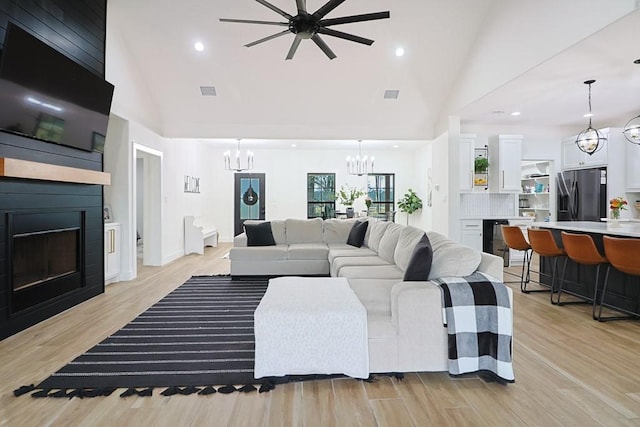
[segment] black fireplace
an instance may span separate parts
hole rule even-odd
[[[104,235],[102,209],[103,191],[100,185],[22,179],[2,178],[0,182],[0,340],[104,292]]]
[[[8,221],[9,263],[9,279],[6,284],[10,287],[10,315],[53,299],[84,286],[83,250],[84,246],[85,211],[72,211],[28,213],[8,213]]]

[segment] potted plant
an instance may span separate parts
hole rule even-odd
[[[398,208],[403,212],[407,213],[407,226],[409,221],[409,215],[422,208],[422,201],[418,195],[409,187],[408,191],[401,200],[398,201]]]
[[[488,169],[489,165],[489,163],[488,158],[484,157],[476,157],[474,161],[474,169],[475,173],[486,173]]]
[[[342,185],[340,189],[336,194],[336,199],[338,199],[341,204],[346,207],[347,215],[348,218],[352,218],[354,214],[353,209],[353,204],[357,198],[361,197],[365,194],[363,191],[358,189],[354,187],[350,187],[347,185]]]

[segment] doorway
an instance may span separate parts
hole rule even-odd
[[[162,152],[134,143],[133,147],[134,169],[132,176],[135,181],[133,187],[134,191],[133,198],[133,222],[136,226],[134,232],[136,245],[133,254],[136,260],[134,267],[137,263],[138,251],[140,251],[143,265],[162,266],[162,232],[161,228],[162,220],[161,198],[162,192],[161,182],[162,172]]]
[[[234,237],[242,233],[244,221],[249,220],[265,220],[265,174],[262,173],[252,174],[235,173],[234,200]]]

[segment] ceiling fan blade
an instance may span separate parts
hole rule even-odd
[[[327,3],[315,12],[313,14],[316,18],[321,19],[322,18],[329,13],[334,9],[345,1],[346,0],[329,0]]]
[[[368,39],[354,35],[326,28],[321,28],[317,31],[319,33],[336,37],[367,45],[371,46],[374,42],[374,40]]]
[[[367,21],[374,20],[385,19],[390,18],[390,11],[380,12],[364,14],[342,17],[330,19],[320,20],[320,25],[325,26],[329,26],[350,23]]]
[[[336,58],[336,56],[333,51],[329,48],[327,44],[322,40],[318,34],[316,34],[311,38],[320,49],[332,60]]]
[[[287,55],[286,60],[292,60],[297,50],[299,45],[300,45],[301,39],[300,37],[296,36]]]
[[[288,30],[284,30],[284,31],[272,35],[255,41],[245,45],[243,46],[247,47],[251,47],[258,44],[271,40],[286,34],[290,33],[290,31]]]
[[[304,12],[306,13],[306,0],[296,0],[296,2],[297,8],[299,13]]]
[[[290,24],[281,22],[265,21],[254,20],[234,19],[220,18],[221,23],[222,22],[240,23],[259,24],[270,25],[283,26],[287,26]]]
[[[270,9],[284,17],[288,19],[292,19],[292,15],[289,14],[283,11],[265,0],[256,0],[257,2]]]

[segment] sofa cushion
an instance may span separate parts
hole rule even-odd
[[[300,219],[285,219],[286,233],[287,244],[298,243],[318,243],[323,241],[323,220],[320,218],[316,218],[312,219],[308,219],[304,220]]]
[[[434,252],[438,250],[441,246],[452,243],[454,241],[439,233],[432,231],[427,231],[427,237],[428,237]]]
[[[336,277],[340,277],[340,271],[343,267],[350,266],[358,266],[363,267],[367,266],[384,265],[392,265],[389,262],[374,254],[370,256],[353,256],[337,257],[333,259],[330,266],[330,270],[331,276]]]
[[[359,248],[362,246],[365,234],[367,230],[368,226],[368,221],[356,221],[353,225],[351,229],[347,240],[347,244]]]
[[[275,246],[276,244],[272,232],[271,223],[267,221],[264,222],[251,224],[244,224],[245,233],[247,237],[247,246]]]
[[[368,247],[377,252],[378,252],[380,243],[386,229],[391,223],[387,222],[375,221],[368,221],[372,223],[368,226],[368,231],[365,236],[364,244]]]
[[[401,232],[403,228],[403,226],[394,223],[390,223],[386,228],[379,245],[378,251],[378,255],[384,259],[392,263],[394,262],[394,255],[397,243]]]
[[[287,245],[276,245],[278,246],[255,247],[246,247],[230,248],[229,257],[232,261],[236,261],[240,260],[245,261],[279,261],[287,259]]]
[[[287,241],[285,231],[285,220],[270,220],[271,228],[274,240],[277,245],[287,244]],[[267,221],[261,220],[246,220],[243,224],[259,224]]]
[[[331,264],[336,258],[341,257],[350,257],[373,256],[377,256],[376,252],[368,248],[362,247],[358,248],[345,244],[344,247],[333,244],[329,244],[329,254],[328,259]]]
[[[424,230],[419,229],[411,226],[406,226],[402,228],[394,254],[394,263],[400,267],[403,271],[407,269],[414,249],[417,244],[425,234]]]
[[[340,268],[339,277],[369,279],[394,279],[398,281],[401,281],[403,277],[403,271],[395,265],[392,264],[388,265],[358,266],[347,266]]]
[[[287,259],[292,260],[327,260],[329,250],[326,244],[322,243],[299,243],[297,244],[289,244],[288,250]]]
[[[398,282],[394,279],[379,280],[373,279],[349,279],[349,285],[367,311],[367,317],[376,316],[386,316],[391,317],[391,289]]]
[[[323,242],[328,243],[346,243],[348,237],[353,225],[357,221],[353,219],[349,219],[345,220],[332,218],[324,221],[323,226]]]
[[[433,250],[433,257],[431,269],[429,276],[429,280],[445,277],[463,277],[471,274],[476,271],[481,261],[481,252],[470,247],[449,241],[449,243],[442,244],[438,248]]]
[[[415,246],[408,264],[405,270],[403,281],[424,281],[428,280],[433,257],[433,252],[427,235],[423,233],[422,237]]]

